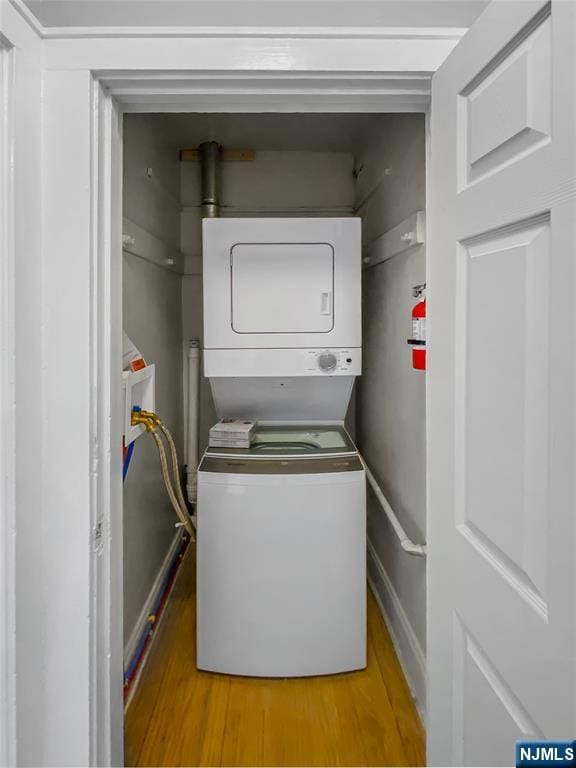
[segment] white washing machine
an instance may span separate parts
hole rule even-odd
[[[307,425],[260,426],[250,449],[207,449],[198,472],[198,638],[197,665],[200,669],[239,675],[281,677],[318,675],[342,672],[362,668],[366,665],[366,562],[365,475],[363,465],[347,432],[341,425]]]

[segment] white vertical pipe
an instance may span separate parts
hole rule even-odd
[[[190,340],[188,348],[188,403],[186,445],[187,479],[186,491],[189,503],[195,504],[197,497],[198,438],[199,412],[199,385],[200,363],[200,346],[198,340]]]

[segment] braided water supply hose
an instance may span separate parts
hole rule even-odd
[[[176,448],[171,434],[156,414],[145,411],[134,411],[131,420],[133,425],[141,424],[145,427],[147,432],[151,434],[154,439],[158,450],[163,478],[168,496],[181,524],[186,530],[194,542],[195,534],[182,493],[178,468],[178,461]],[[157,431],[159,427],[166,438],[170,449],[172,461],[172,467],[176,492],[172,486],[166,453],[162,440]]]
[[[169,445],[172,459],[172,464],[175,488],[178,501],[182,509],[187,510],[187,505],[183,495],[180,481],[179,466],[176,447],[174,441],[170,432],[164,424],[160,421],[159,425]]]

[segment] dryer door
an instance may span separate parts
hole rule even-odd
[[[232,328],[236,333],[247,334],[325,333],[332,331],[334,321],[333,307],[334,249],[329,243],[238,243],[231,248],[231,284]]]
[[[203,268],[204,350],[242,350],[356,348],[361,347],[361,276],[360,219],[349,218],[239,218],[203,219]],[[226,375],[235,375],[231,368]]]

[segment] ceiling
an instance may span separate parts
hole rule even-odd
[[[232,113],[197,113],[193,114],[127,114],[124,119],[133,124],[143,120],[152,127],[162,144],[178,149],[195,148],[203,141],[215,140],[229,149],[238,149],[300,151],[355,152],[368,136],[385,132],[390,121],[396,119],[392,114],[356,114],[344,113],[334,114],[286,113],[280,114],[270,113],[252,114]],[[413,119],[424,119],[423,115],[413,115]]]
[[[467,28],[483,10],[489,0],[23,0],[45,27],[86,26],[103,26],[240,27],[448,27]]]

